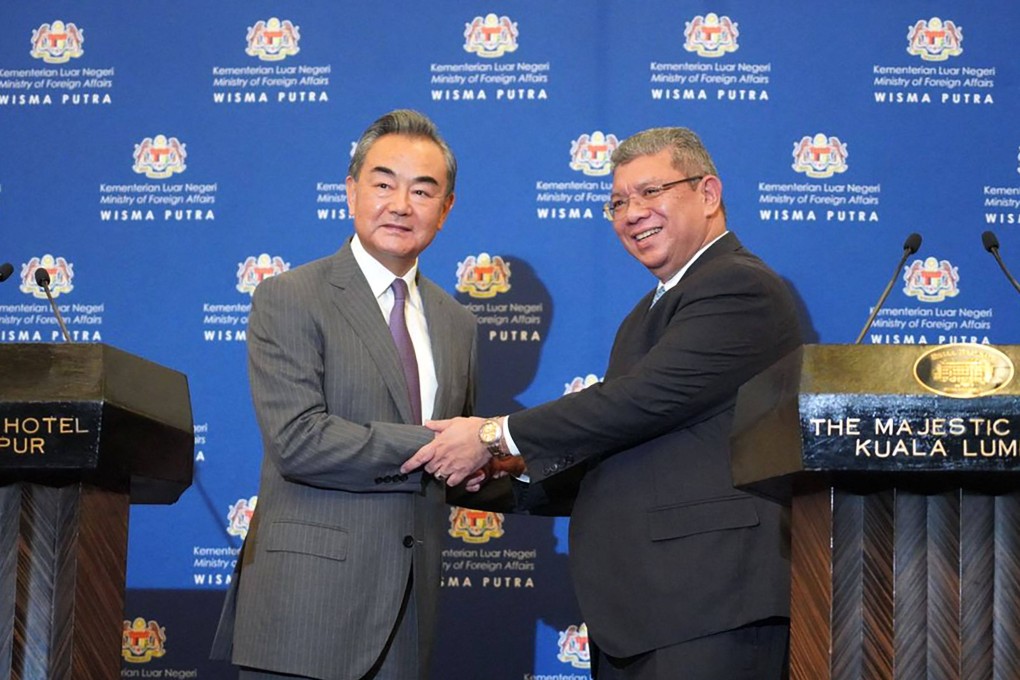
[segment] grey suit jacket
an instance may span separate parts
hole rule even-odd
[[[264,446],[259,498],[214,644],[213,656],[221,656],[233,641],[233,663],[271,671],[332,680],[360,679],[378,658],[394,626],[413,565],[423,673],[427,666],[438,596],[441,533],[445,520],[444,485],[421,473],[402,475],[398,466],[433,436],[425,428],[412,423],[405,381],[387,324],[347,243],[338,253],[261,282],[254,295],[248,337],[251,389]],[[474,316],[434,284],[420,276],[419,285],[428,325],[438,382],[434,417],[446,418],[473,412],[476,326]]]

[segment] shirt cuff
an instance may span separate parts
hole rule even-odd
[[[509,427],[509,416],[504,416],[501,425],[505,442],[511,455],[516,456],[520,456],[521,452],[515,443],[511,435]],[[530,477],[527,473],[519,475],[514,475],[515,478],[524,483],[530,483]]]
[[[506,444],[511,455],[519,456],[522,454],[514,441],[511,434],[509,424],[509,416],[504,416],[501,426]]]

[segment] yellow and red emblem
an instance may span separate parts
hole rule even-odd
[[[837,137],[818,133],[812,137],[806,136],[794,144],[792,169],[814,178],[827,178],[839,173],[845,172],[848,168],[846,160],[848,156],[847,145]]]
[[[165,645],[166,639],[165,628],[160,626],[157,621],[137,617],[133,621],[123,620],[122,633],[122,658],[126,661],[132,663],[146,663],[153,659],[164,656],[166,652]]]
[[[959,56],[963,52],[962,45],[963,36],[962,27],[957,26],[952,20],[943,20],[938,17],[933,17],[927,20],[919,20],[909,28],[907,36],[908,42],[907,52],[912,55],[918,56],[927,61],[945,61],[951,56]]]
[[[501,537],[504,533],[503,526],[504,516],[499,513],[456,507],[451,507],[449,536],[462,539],[465,543],[474,544],[486,543],[493,539]]]
[[[251,295],[261,281],[288,270],[291,265],[278,256],[272,256],[264,253],[257,256],[250,256],[238,264],[237,277],[238,282],[236,288],[239,292]]]
[[[582,622],[580,626],[570,625],[566,630],[559,633],[558,645],[559,649],[557,656],[558,660],[564,663],[569,663],[572,667],[582,669],[590,668],[590,650],[588,634],[586,624]]]
[[[246,538],[252,517],[256,508],[258,498],[257,495],[249,498],[240,498],[236,503],[231,505],[228,512],[228,518],[227,533],[231,535],[240,537],[242,540]]]
[[[571,159],[570,165],[571,169],[580,171],[589,176],[604,176],[609,174],[612,169],[611,156],[619,145],[619,139],[613,134],[607,135],[600,131],[594,131],[591,135],[583,134],[572,142],[570,153]]]
[[[133,156],[134,160],[133,170],[138,174],[142,174],[151,179],[162,179],[185,171],[187,167],[185,163],[187,155],[184,144],[175,137],[167,137],[163,135],[157,135],[153,137],[146,137],[139,143],[135,145]]]
[[[476,256],[470,255],[463,261],[458,263],[456,291],[468,294],[471,298],[485,299],[492,298],[501,293],[507,293],[510,289],[510,263],[499,256],[491,256],[487,253],[483,252]]]
[[[477,16],[470,23],[466,23],[464,35],[465,41],[464,50],[486,58],[497,58],[516,50],[518,46],[517,42],[518,32],[517,23],[512,21],[506,16],[498,16],[491,12],[484,17]]]
[[[918,259],[905,267],[904,281],[906,285],[903,291],[906,295],[914,297],[923,302],[939,302],[947,298],[954,297],[959,293],[959,278],[958,267],[953,267],[948,260],[939,260],[934,257],[929,257],[923,260]]]
[[[84,29],[80,29],[73,23],[57,20],[51,23],[44,23],[34,30],[31,39],[32,49],[30,53],[33,58],[42,59],[45,63],[57,64],[66,63],[72,58],[78,58],[83,55]]]
[[[50,279],[49,286],[52,297],[56,298],[63,294],[70,293],[74,287],[72,281],[74,276],[73,265],[64,258],[46,254],[41,257],[33,257],[22,265],[20,291],[40,299],[47,299],[45,290],[35,282],[35,271],[41,267],[49,273]]]
[[[254,26],[249,27],[246,38],[247,42],[246,54],[257,57],[264,61],[280,61],[299,52],[300,31],[298,27],[288,20],[281,20],[276,17],[256,22]]]
[[[691,21],[685,23],[685,40],[684,47],[687,51],[696,53],[700,56],[713,58],[734,52],[739,48],[737,23],[732,21],[728,16],[720,16],[714,13],[709,13],[703,16],[699,15],[694,17]]]

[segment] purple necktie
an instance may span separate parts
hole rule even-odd
[[[405,319],[405,305],[408,291],[406,282],[398,277],[391,285],[394,295],[394,305],[389,318],[389,326],[402,366],[408,388],[408,393],[412,410],[414,424],[422,424],[420,386],[418,368],[415,352]]]

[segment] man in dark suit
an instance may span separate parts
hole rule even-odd
[[[259,498],[214,645],[214,656],[230,650],[243,680],[262,678],[312,678],[334,680],[417,680],[426,677],[440,582],[440,541],[446,516],[444,483],[437,474],[399,474],[399,464],[434,436],[423,421],[472,413],[476,326],[474,316],[417,271],[418,257],[439,231],[453,204],[456,160],[430,120],[417,112],[402,110],[388,113],[365,130],[352,157],[346,186],[356,235],[335,254],[261,282],[254,295],[248,337],[251,389],[264,446]]]
[[[684,128],[658,128],[634,135],[615,150],[613,190],[605,211],[624,247],[659,279],[659,287],[642,298],[620,326],[602,384],[496,420],[472,418],[429,424],[441,433],[402,467],[405,472],[421,467],[455,484],[474,470],[511,453],[510,462],[525,461],[530,484],[521,495],[524,502],[571,500],[570,559],[576,593],[594,648],[592,660],[597,680],[772,680],[785,673],[789,607],[788,538],[783,507],[735,489],[731,482],[729,438],[738,387],[801,343],[793,298],[780,278],[727,231],[721,183],[713,163],[697,136]]]

